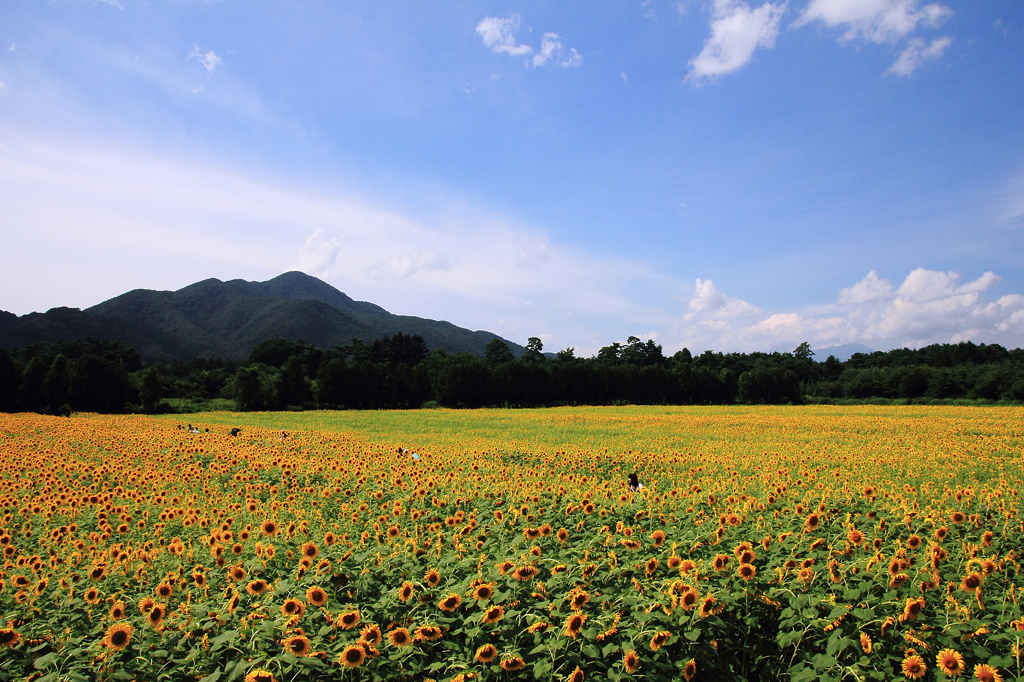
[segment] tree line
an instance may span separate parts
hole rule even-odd
[[[0,351],[0,410],[68,414],[72,411],[171,411],[171,399],[190,407],[215,398],[233,400],[238,410],[359,409],[406,409],[424,406],[465,407],[530,407],[572,405],[659,404],[792,404],[846,400],[957,400],[1024,401],[1024,350],[967,342],[855,355],[843,363],[833,356],[818,362],[807,342],[788,353],[722,353],[708,350],[694,357],[687,348],[667,357],[659,344],[632,336],[624,343],[613,343],[589,358],[577,358],[573,348],[545,354],[540,338],[531,338],[519,359],[501,339],[492,340],[482,357],[467,353],[449,353],[440,347],[431,352],[421,336],[398,333],[367,343],[358,340],[323,351],[301,340],[269,339],[256,346],[245,361],[196,359],[188,363],[143,363],[135,349],[124,343],[90,339]]]

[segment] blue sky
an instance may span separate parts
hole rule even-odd
[[[1024,346],[1024,5],[1016,1],[831,0],[579,3],[398,3],[9,0],[0,7],[0,230],[7,257],[0,275],[0,308],[20,314],[61,305],[86,307],[134,288],[175,289],[204,278],[263,280],[297,268],[389,310],[492,331],[521,343],[538,335],[548,351],[573,346],[581,356],[631,335],[656,339],[667,350],[790,350],[806,339],[816,348],[859,342],[876,349],[968,340]]]

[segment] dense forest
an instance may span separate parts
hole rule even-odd
[[[530,338],[525,355],[517,359],[503,340],[492,340],[482,357],[465,352],[450,354],[442,348],[430,352],[422,336],[399,333],[368,343],[356,341],[324,351],[304,342],[273,338],[258,344],[245,361],[198,359],[188,362],[144,364],[135,349],[125,343],[91,339],[28,346],[10,351],[0,349],[0,411],[31,411],[45,413],[196,410],[214,400],[230,400],[238,410],[353,409],[396,409],[436,406],[455,407],[644,404],[792,404],[818,402],[883,400],[931,401],[949,399],[1024,401],[1024,350],[968,342],[854,355],[844,363],[831,356],[819,362],[806,342],[789,353],[703,353],[694,357],[686,348],[666,358],[660,345],[634,337],[601,349],[593,358],[577,358],[572,348],[545,355],[540,339]]]

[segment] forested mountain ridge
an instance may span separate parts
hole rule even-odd
[[[373,303],[357,301],[317,278],[298,272],[289,272],[265,282],[204,280],[175,291],[133,290],[82,311],[71,308],[56,308],[44,313],[33,313],[19,317],[0,311],[0,347],[12,348],[92,337],[131,344],[145,361],[187,361],[197,358],[230,360],[246,358],[255,346],[268,338],[302,339],[316,347],[326,349],[350,343],[353,338],[368,342],[398,333],[421,336],[431,350],[442,346],[451,352],[468,352],[482,356],[488,343],[499,337],[491,332],[466,330],[448,322],[393,314]],[[525,351],[522,346],[506,341],[517,357]]]

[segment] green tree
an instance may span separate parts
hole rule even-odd
[[[233,391],[237,411],[253,411],[262,409],[267,405],[266,393],[263,387],[263,374],[257,367],[245,367],[238,370],[233,380]]]
[[[488,343],[485,349],[485,361],[492,367],[496,367],[504,363],[514,361],[515,357],[507,344],[500,339],[495,338]]]
[[[70,411],[69,398],[70,398],[71,370],[69,362],[63,354],[59,354],[54,359],[47,374],[45,386],[49,411],[53,414],[65,414]]]
[[[160,376],[159,372],[155,366],[150,366],[141,373],[139,396],[143,410],[150,413],[158,411],[161,401],[164,396],[164,386]]]
[[[568,348],[561,350],[556,353],[556,358],[559,363],[570,363],[576,360],[574,347],[568,347]]]
[[[526,353],[522,356],[522,361],[532,363],[541,363],[545,361],[545,357],[543,354],[543,344],[540,338],[536,337],[529,337],[526,349]]]
[[[805,341],[800,344],[793,352],[793,357],[803,360],[809,360],[814,354],[809,343]]]
[[[301,362],[298,356],[293,355],[286,360],[277,375],[274,382],[274,393],[277,405],[283,408],[290,406],[302,406],[309,398],[310,391],[303,374]]]
[[[9,412],[15,410],[18,393],[19,379],[16,368],[6,349],[0,348],[0,412]]]

